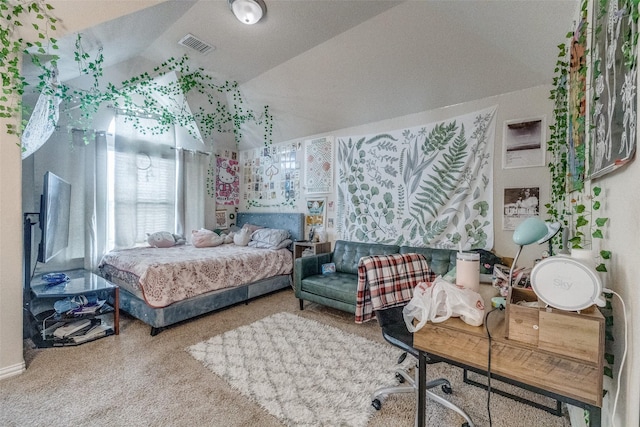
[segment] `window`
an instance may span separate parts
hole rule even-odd
[[[124,116],[116,116],[115,136],[108,148],[108,182],[109,188],[108,219],[108,249],[137,246],[146,244],[147,234],[159,231],[176,232],[176,153],[174,149],[174,132],[167,132],[161,135],[149,135],[140,131]]]

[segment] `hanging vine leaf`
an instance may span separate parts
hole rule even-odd
[[[447,201],[450,193],[455,191],[458,187],[458,181],[457,177],[462,174],[464,167],[464,159],[467,155],[466,151],[467,145],[464,133],[464,125],[460,129],[460,133],[456,138],[453,131],[458,130],[455,121],[447,125],[442,124],[435,128],[444,134],[441,135],[433,134],[435,140],[449,141],[454,140],[448,145],[448,150],[437,163],[433,168],[435,174],[430,174],[424,179],[419,187],[422,191],[417,193],[415,197],[418,202],[421,209],[426,209],[432,217],[437,217],[438,212]]]
[[[448,224],[447,218],[439,220],[433,221],[426,224],[423,230],[422,236],[424,244],[427,244],[433,239],[443,233],[446,229]]]

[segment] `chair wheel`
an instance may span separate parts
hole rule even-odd
[[[462,427],[468,427],[470,426],[468,422],[466,422],[462,424]]]
[[[379,399],[375,399],[372,401],[372,405],[376,410],[380,410],[382,405]]]
[[[395,375],[397,381],[402,384],[403,383],[405,382],[405,379],[401,374],[397,373]]]
[[[446,394],[452,394],[452,389],[450,385],[445,384],[441,386],[442,391]],[[464,427],[464,425],[462,426]]]
[[[397,363],[400,364],[405,360],[407,356],[407,352],[403,352],[399,357]]]

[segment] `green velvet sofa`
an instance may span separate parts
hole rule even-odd
[[[295,296],[299,299],[300,310],[304,310],[304,300],[324,305],[355,314],[358,276],[358,264],[361,257],[373,255],[385,255],[397,253],[422,253],[427,260],[430,269],[437,275],[444,275],[456,266],[456,251],[454,250],[354,242],[339,240],[334,243],[333,252],[298,258],[294,262],[294,280]],[[336,269],[335,273],[322,275],[322,265],[334,262]]]

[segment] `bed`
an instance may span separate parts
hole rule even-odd
[[[292,281],[293,257],[290,249],[275,250],[244,247],[236,247],[233,243],[209,248],[196,248],[190,245],[183,245],[170,248],[133,248],[106,254],[100,264],[99,271],[104,278],[120,286],[120,309],[150,325],[151,335],[155,335],[170,325],[239,303],[291,286]],[[304,240],[304,213],[255,213],[239,212],[235,223],[239,227],[250,224],[266,228],[288,230],[292,241]]]

